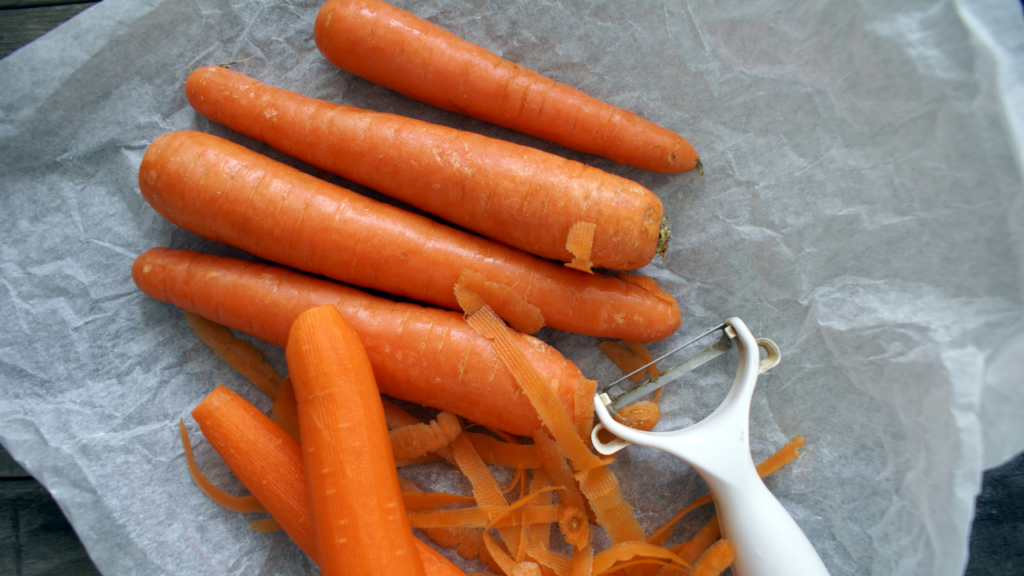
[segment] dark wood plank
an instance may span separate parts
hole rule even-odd
[[[6,450],[0,447],[0,479],[17,478],[30,478],[31,476],[16,462],[13,459]]]
[[[96,0],[0,0],[0,9],[19,8],[27,8],[51,6],[57,6],[74,4],[91,3]]]
[[[40,484],[30,479],[8,479],[0,481],[0,573],[23,576],[95,576],[99,575],[73,530],[50,495]]]
[[[1002,466],[988,471],[983,476],[982,490],[976,500],[975,516],[970,539],[969,559],[965,576],[1024,575],[1024,452]]]
[[[85,3],[48,7],[24,8],[17,8],[0,10],[0,58],[5,57],[16,50],[95,4],[96,2]]]

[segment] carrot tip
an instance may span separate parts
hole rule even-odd
[[[702,163],[699,158],[696,160],[695,167],[696,169],[698,174],[698,178],[702,178],[704,175],[704,171]]]

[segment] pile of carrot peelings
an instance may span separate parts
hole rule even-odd
[[[518,336],[466,284],[455,289],[470,326],[488,340],[537,411],[544,426],[533,433],[533,444],[525,444],[514,437],[492,429],[493,435],[467,431],[456,416],[443,412],[427,424],[389,401],[381,398],[397,467],[447,459],[470,481],[472,496],[424,491],[417,483],[399,476],[403,500],[412,527],[419,529],[437,545],[454,550],[462,558],[480,560],[490,571],[469,574],[520,576],[576,576],[589,575],[666,576],[679,573],[704,576],[719,574],[732,563],[733,547],[721,535],[716,516],[688,540],[666,547],[677,523],[689,513],[712,501],[708,494],[687,505],[650,535],[645,534],[628,503],[623,499],[617,477],[608,466],[613,459],[596,456],[587,446],[592,423],[592,397],[596,383],[592,382],[577,394],[575,412],[571,415],[513,341]],[[212,323],[198,323],[190,317],[190,326],[229,364],[274,399],[273,420],[268,419],[260,426],[278,429],[277,438],[289,437],[301,443],[293,424],[296,420],[294,394],[288,379],[269,373],[258,352],[241,345],[226,328]],[[235,512],[273,514],[273,518],[252,521],[251,528],[262,533],[285,528],[293,538],[309,539],[288,529],[309,519],[290,517],[271,502],[262,503],[254,496],[231,496],[205,478],[194,461],[184,425],[180,428],[191,475],[210,498]],[[279,490],[302,493],[293,474],[284,478],[272,471],[295,466],[296,453],[280,461],[243,443],[251,440],[218,438],[217,450],[232,450],[235,459],[253,455],[249,468],[262,467],[266,471],[260,484],[279,484]],[[798,436],[756,467],[762,478],[797,458],[804,439]],[[439,556],[429,558],[429,547],[420,548],[429,575],[459,575],[457,568]],[[607,532],[612,546],[597,553],[593,547],[592,520]],[[503,490],[491,473],[488,464],[515,469],[512,481]],[[562,554],[551,547],[552,531],[560,533],[572,554]],[[642,359],[650,355],[628,341],[625,348]],[[622,410],[619,415],[627,422],[634,413]],[[633,424],[648,429],[647,421]],[[238,477],[252,478],[250,470]],[[308,541],[299,544],[309,552]]]

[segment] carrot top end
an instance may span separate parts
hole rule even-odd
[[[659,237],[656,250],[657,255],[663,258],[666,256],[669,241],[671,237],[671,231],[665,223],[668,219],[663,217],[659,230]]]

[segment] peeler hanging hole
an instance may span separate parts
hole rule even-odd
[[[758,338],[756,341],[758,348],[765,351],[765,357],[760,359],[758,366],[758,374],[763,373],[777,365],[781,359],[781,354],[779,348],[772,340],[765,338]]]

